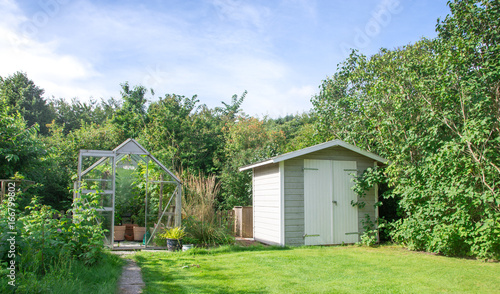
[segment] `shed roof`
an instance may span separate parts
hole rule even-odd
[[[334,140],[316,145],[295,151],[276,156],[262,161],[240,167],[238,171],[243,171],[253,169],[253,168],[279,162],[297,157],[328,148],[333,147],[339,146],[382,163],[387,163],[388,160],[373,153],[363,150],[360,148],[340,140]]]

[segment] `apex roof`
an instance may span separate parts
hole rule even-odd
[[[243,166],[239,168],[239,171],[243,171],[252,169],[256,167],[263,166],[269,164],[276,163],[321,150],[328,148],[333,147],[339,146],[382,163],[387,163],[388,160],[373,153],[367,151],[360,148],[337,139],[302,149],[280,155],[255,163]]]

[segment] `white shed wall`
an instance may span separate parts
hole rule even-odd
[[[261,242],[269,244],[281,244],[281,187],[279,163],[254,168],[253,173],[253,208],[254,230],[254,239]]]

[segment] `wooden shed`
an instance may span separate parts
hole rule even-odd
[[[378,207],[373,206],[378,200],[378,187],[372,188],[362,200],[367,204],[363,208],[353,207],[350,201],[357,201],[358,196],[351,190],[353,174],[359,175],[368,168],[387,163],[386,159],[340,140],[335,140],[278,156],[256,163],[241,167],[240,171],[253,170],[253,228],[255,240],[268,244],[284,245],[291,246],[337,244],[358,242],[360,234],[364,231],[362,221],[367,213],[373,221],[378,217]]]

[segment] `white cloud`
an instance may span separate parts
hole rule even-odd
[[[265,31],[271,12],[267,7],[248,4],[242,1],[217,0],[213,2],[222,15],[216,16],[210,15],[196,23],[187,22],[186,16],[170,11],[155,11],[144,6],[108,5],[86,1],[70,2],[60,9],[35,35],[21,32],[34,15],[27,15],[12,1],[0,0],[0,9],[5,12],[6,17],[0,21],[0,76],[7,76],[19,70],[25,71],[32,80],[46,91],[46,95],[70,99],[76,96],[80,99],[119,97],[120,83],[127,81],[132,85],[141,84],[155,90],[156,96],[172,93],[189,96],[198,94],[201,101],[211,107],[219,106],[221,101],[229,101],[233,94],[241,95],[245,89],[249,91],[243,107],[245,112],[249,114],[280,116],[309,109],[309,100],[314,91],[302,81],[292,66],[273,53],[272,39]]]
[[[57,96],[68,97],[74,97],[77,92],[89,94],[91,92],[79,90],[75,82],[93,77],[98,76],[91,64],[79,57],[69,54],[60,54],[56,53],[59,45],[57,39],[43,42],[36,39],[36,35],[23,33],[23,25],[29,20],[12,1],[4,0],[0,4],[0,9],[4,12],[6,17],[0,21],[0,65],[0,75],[3,76],[11,75],[17,71],[22,71],[27,73],[29,78],[35,81],[35,83],[46,90],[46,92]]]
[[[261,29],[265,29],[268,19],[270,15],[270,11],[267,7],[263,6],[259,6],[254,4],[250,4],[246,1],[238,0],[213,0],[212,3],[217,9],[219,17],[233,21],[235,21],[245,25],[249,25]]]

